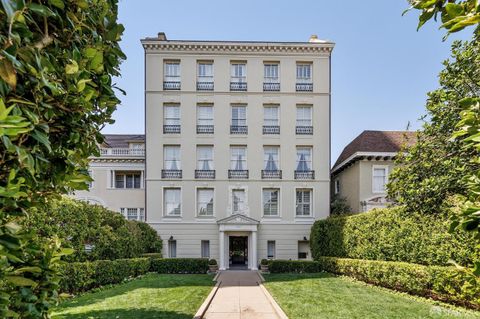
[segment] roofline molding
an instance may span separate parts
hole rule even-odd
[[[339,164],[334,167],[331,171],[332,175],[333,174],[351,161],[358,157],[367,156],[395,156],[399,153],[397,152],[356,152]]]

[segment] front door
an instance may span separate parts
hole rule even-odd
[[[248,266],[248,236],[229,236],[229,251],[230,267],[244,267]]]

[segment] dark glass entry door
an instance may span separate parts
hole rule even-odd
[[[229,236],[229,251],[230,265],[247,265],[248,261],[248,236]]]

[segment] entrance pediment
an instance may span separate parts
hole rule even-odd
[[[218,220],[217,223],[221,225],[258,225],[259,221],[249,217],[242,214],[235,214],[228,217]]]

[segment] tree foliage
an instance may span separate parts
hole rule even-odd
[[[339,215],[348,214],[352,212],[352,210],[348,203],[346,198],[338,195],[337,193],[336,195],[334,195],[331,201],[330,210],[331,215]]]
[[[89,179],[86,173],[87,158],[97,151],[97,144],[103,140],[100,131],[104,124],[112,122],[111,116],[119,101],[115,94],[111,76],[119,76],[119,65],[124,56],[118,45],[124,27],[117,23],[117,0],[2,0],[0,7],[0,287],[0,317],[45,318],[51,304],[56,302],[58,281],[56,269],[60,255],[67,252],[61,251],[57,240],[39,240],[32,230],[20,227],[23,218],[27,218],[26,212],[34,206],[40,209],[48,196],[86,187],[85,181]]]
[[[471,158],[476,158],[480,155],[480,151],[470,148],[465,148],[461,138],[452,139],[452,135],[457,131],[457,123],[461,120],[462,102],[465,97],[475,96],[480,93],[480,43],[475,41],[462,43],[457,40],[452,46],[452,58],[444,62],[444,68],[439,75],[440,88],[428,93],[428,99],[426,105],[427,112],[422,130],[418,132],[416,144],[399,153],[397,160],[398,167],[391,173],[389,187],[389,197],[406,206],[410,212],[434,213],[439,211],[447,198],[455,194],[468,195],[468,188],[464,179],[480,168],[480,163],[471,162]]]

